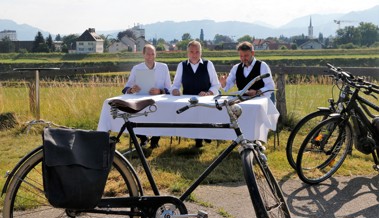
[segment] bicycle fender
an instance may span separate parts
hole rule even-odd
[[[144,196],[142,184],[138,176],[136,171],[132,165],[125,156],[120,153],[120,152],[116,150],[115,153],[115,155],[121,156],[119,157],[124,161],[124,165],[126,165],[131,171],[137,183],[139,190],[141,196]]]
[[[330,108],[326,107],[318,107],[316,108],[320,111],[330,111]]]
[[[8,186],[13,177],[18,170],[24,163],[27,160],[36,153],[40,150],[43,149],[43,146],[41,145],[30,152],[21,159],[7,176],[6,182],[5,182],[2,190],[1,197],[6,193]]]

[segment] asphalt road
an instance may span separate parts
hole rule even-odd
[[[354,218],[375,218],[379,217],[379,175],[369,177],[334,177],[320,184],[311,186],[303,183],[300,179],[290,179],[285,181],[279,182],[287,201],[292,217],[301,218],[329,218],[333,217]],[[210,186],[206,185],[202,185],[197,188],[194,193],[198,203],[185,202],[190,214],[196,214],[198,210],[205,210],[210,218],[234,217],[235,218],[250,218],[255,217],[253,208],[250,199],[247,188],[244,183],[231,183],[233,184],[214,185]],[[55,215],[47,213],[45,214],[40,213],[35,216],[30,216],[30,218],[55,217]],[[98,215],[97,217],[120,217],[118,216],[108,216]]]
[[[303,183],[300,179],[290,179],[280,183],[288,205],[293,217],[320,217],[324,218],[335,217],[352,218],[361,217],[374,218],[379,217],[379,175],[369,177],[334,177],[320,184],[311,186]],[[202,206],[187,203],[190,212],[198,209],[202,209],[208,211],[210,217],[221,217],[220,212],[236,218],[249,218],[254,217],[254,214],[245,184],[238,184],[231,184],[212,186],[201,186],[195,192],[196,198],[203,202],[207,202],[212,207],[200,207]]]

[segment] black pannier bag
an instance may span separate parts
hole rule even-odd
[[[110,141],[109,133],[105,132],[73,129],[53,128],[45,128],[43,135],[44,154],[43,157],[43,182],[45,194],[50,204],[55,207],[73,209],[90,209],[95,207],[100,200],[103,193],[108,174],[112,165],[115,149],[115,143]]]

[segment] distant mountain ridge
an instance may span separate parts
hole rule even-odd
[[[352,25],[357,26],[361,22],[370,22],[379,26],[379,4],[375,7],[361,11],[354,11],[344,14],[326,14],[328,15],[312,14],[297,18],[286,24],[280,27],[275,28],[263,23],[262,24],[245,22],[234,21],[216,22],[212,20],[198,20],[182,22],[166,21],[143,25],[142,26],[145,30],[147,41],[156,38],[162,38],[167,41],[175,39],[180,40],[184,33],[190,33],[193,38],[199,38],[201,29],[204,31],[205,39],[212,40],[216,34],[226,35],[232,38],[237,39],[245,35],[249,35],[257,38],[278,37],[282,35],[288,37],[298,35],[308,35],[308,27],[312,19],[314,37],[318,37],[319,33],[322,33],[324,37],[335,35],[339,25],[334,22],[334,20],[340,21],[340,27],[342,28],[347,25]],[[9,20],[0,19],[0,31],[5,30],[16,30],[18,40],[33,40],[39,30],[46,38],[49,33],[47,30],[41,30],[35,27],[25,24],[18,24],[13,21]],[[126,29],[107,31],[103,31],[95,27],[98,34],[117,36],[118,32],[123,31]],[[52,34],[53,38],[58,33]],[[82,32],[76,34],[82,34]]]

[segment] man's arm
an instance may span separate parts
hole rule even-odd
[[[182,83],[182,79],[183,67],[181,62],[180,62],[177,67],[177,68],[173,83],[171,87],[170,91],[172,95],[180,95],[180,91],[179,91],[181,87]]]
[[[210,94],[214,94],[212,95],[218,94],[218,90],[219,90],[221,86],[219,81],[218,78],[217,73],[213,64],[211,61],[208,61],[208,62],[207,66],[210,79],[211,86],[208,91],[212,93]]]
[[[269,67],[266,63],[262,61],[261,67],[260,71],[261,75],[268,73],[270,74],[270,77],[264,78],[263,81],[265,85],[265,86],[260,89],[261,92],[264,92],[268,90],[273,90],[275,89],[275,85],[270,68]],[[267,96],[271,96],[271,93],[273,92],[268,92],[263,95]]]

